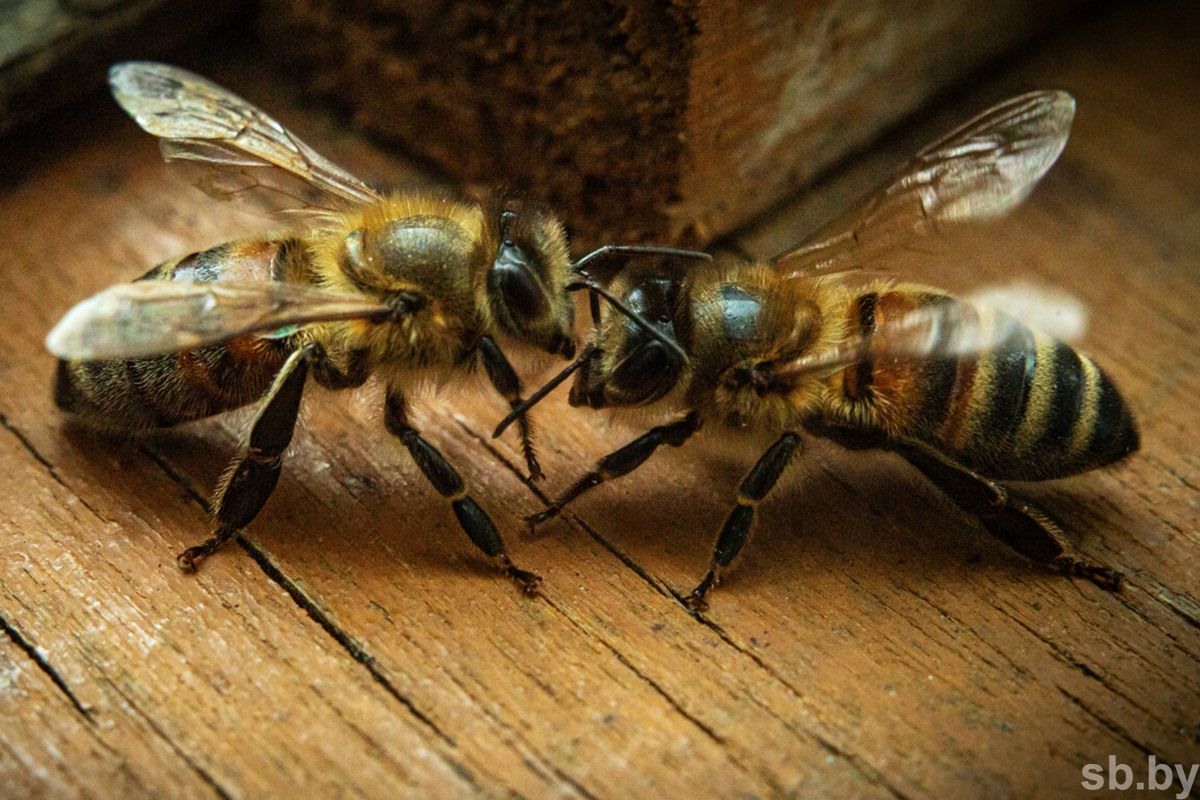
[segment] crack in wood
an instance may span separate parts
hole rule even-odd
[[[1143,576],[1146,581],[1155,591],[1148,594],[1193,628],[1200,628],[1200,604],[1190,597],[1174,591],[1155,579]]]
[[[353,659],[363,667],[378,685],[438,738],[451,748],[457,749],[457,741],[444,731],[409,698],[400,691],[379,667],[374,657],[348,633],[341,628],[332,617],[273,561],[265,550],[240,535],[236,541],[254,561],[267,578],[279,586],[291,599],[300,608]],[[139,443],[139,449],[158,466],[167,477],[184,489],[188,496],[202,507],[208,508],[204,497],[160,455],[144,443]],[[443,752],[442,757],[450,768],[479,793],[484,791],[468,767]]]
[[[96,721],[93,710],[84,705],[71,689],[67,682],[61,675],[38,650],[34,644],[20,632],[18,628],[7,620],[4,616],[0,615],[0,628],[16,646],[20,648],[34,663],[39,670],[47,676],[54,685],[64,696],[70,704],[84,719],[90,725],[95,725]]]
[[[1165,721],[1110,683],[1106,677],[1078,658],[1063,646],[1044,636],[1032,626],[1000,606],[995,606],[998,610],[1047,647],[1050,652],[1061,662],[1071,667],[1087,678],[1097,683],[1113,695],[1120,698],[1155,722],[1165,725]],[[1130,651],[1135,655],[1141,655],[1135,651]]]
[[[522,762],[534,772],[544,778],[555,778],[571,788],[586,800],[600,800],[596,796],[574,778],[569,775],[556,765],[545,761],[539,755],[536,759],[526,753],[536,754],[536,748],[531,747],[512,725],[500,718],[455,675],[448,672],[446,677],[471,700],[475,707],[497,728],[509,736],[511,743],[518,743]]]
[[[105,676],[104,680],[108,685],[150,729],[157,736],[222,800],[231,800],[234,796],[203,767],[199,764],[185,751],[174,740],[153,718],[146,714],[134,700],[115,682]]]
[[[89,511],[100,520],[107,522],[107,518],[102,515],[67,484],[58,472],[56,467],[34,446],[31,440],[2,413],[0,413],[0,427],[10,433],[30,455],[44,467],[51,478],[60,486],[69,492]]]
[[[672,589],[667,583],[653,575],[576,514],[570,513],[566,518],[569,523],[574,523],[655,591],[672,600],[691,617],[714,632],[724,642],[742,656],[746,657],[780,684],[798,700],[804,701],[802,693],[756,654],[738,642],[719,625],[700,613],[687,607],[685,594]],[[908,797],[884,778],[883,774],[857,755],[841,748],[817,731],[799,728],[751,695],[753,702],[795,734],[804,737],[809,737],[828,753],[843,760],[871,784],[879,786],[899,800],[904,800]],[[549,498],[535,485],[524,478],[520,470],[486,438],[472,429],[457,413],[453,419],[465,433],[481,445],[497,461],[521,480],[540,501],[549,504]],[[661,692],[658,686],[640,673],[608,643],[601,639],[602,643],[636,675],[648,681],[652,688]],[[688,719],[705,730],[705,726],[682,710],[678,702],[664,693],[664,697]],[[724,740],[713,733],[717,743],[724,744]]]
[[[1027,678],[1031,675],[1028,670],[1011,659],[1008,654],[996,646],[960,617],[951,613],[941,605],[912,588],[900,583],[895,583],[897,588],[908,593],[924,602],[943,616],[968,632],[989,649],[1001,658],[1008,668],[1023,678]],[[981,659],[994,668],[999,669],[1000,665],[991,661],[975,650]]]
[[[1161,756],[1162,754],[1153,750],[1136,739],[1120,726],[1095,711],[1079,698],[1062,687],[1056,685],[1057,689],[1070,703],[1078,708],[1108,731],[1146,755],[1154,755]]]

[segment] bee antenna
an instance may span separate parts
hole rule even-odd
[[[596,345],[589,345],[581,351],[576,359],[528,398],[518,405],[512,408],[511,412],[502,420],[493,432],[493,438],[499,437],[507,427],[532,408],[577,370],[588,360],[596,349]]]
[[[574,272],[584,279],[590,279],[585,268],[588,263],[605,257],[645,255],[671,256],[691,260],[698,260],[710,262],[714,259],[707,252],[656,245],[618,245],[610,244],[602,246],[579,258],[572,267]]]
[[[657,341],[662,344],[679,359],[681,364],[686,363],[689,357],[675,339],[665,334],[604,287],[587,280],[570,283],[565,287],[566,291],[575,291],[587,289],[593,298],[598,295],[604,299],[614,308],[641,328]]]
[[[579,258],[572,266],[572,270],[579,279],[566,287],[568,292],[585,288],[589,289],[589,307],[594,326],[600,325],[598,296],[602,296],[627,317],[674,353],[685,363],[688,358],[678,344],[652,326],[643,318],[601,287],[585,269],[590,262],[613,256],[667,256],[709,262],[713,260],[711,254],[701,251],[654,245],[620,245],[611,244],[602,246]]]

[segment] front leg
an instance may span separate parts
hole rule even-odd
[[[478,348],[485,369],[494,387],[509,403],[511,408],[515,409],[524,403],[521,382],[510,363],[494,340],[489,336],[483,336]],[[521,413],[517,419],[524,454],[530,474],[530,479],[535,481],[544,478],[534,447],[532,425],[526,413]]]
[[[535,595],[541,579],[536,574],[517,568],[513,563],[498,531],[486,513],[466,492],[463,481],[455,469],[435,447],[422,437],[407,419],[405,401],[400,391],[393,387],[388,390],[385,409],[385,422],[387,429],[401,440],[424,475],[438,492],[449,500],[460,525],[474,543],[499,566],[503,572],[514,580],[526,595]]]
[[[564,507],[585,492],[608,480],[628,474],[645,462],[661,444],[678,447],[685,443],[700,427],[700,419],[698,414],[691,412],[683,419],[667,425],[657,426],[633,441],[601,459],[594,468],[582,477],[554,501],[543,511],[525,518],[531,528],[560,514]]]

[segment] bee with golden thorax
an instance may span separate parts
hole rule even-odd
[[[537,576],[514,565],[494,524],[467,491],[457,471],[408,420],[408,391],[428,378],[447,379],[481,364],[494,387],[515,408],[521,406],[521,384],[502,348],[516,347],[567,357],[574,355],[573,305],[567,292],[573,273],[563,226],[551,213],[531,204],[502,199],[486,206],[420,193],[382,195],[322,157],[264,112],[215,84],[182,69],[153,62],[115,64],[108,77],[115,98],[143,129],[158,137],[166,159],[192,172],[195,184],[216,198],[248,200],[269,213],[309,213],[310,227],[268,237],[231,242],[157,265],[135,282],[112,287],[73,308],[46,339],[49,350],[60,359],[55,392],[57,405],[88,423],[131,431],[175,425],[261,401],[244,446],[214,494],[215,535],[178,555],[179,565],[190,570],[253,520],[275,487],[309,373],[319,384],[336,389],[360,386],[373,374],[386,385],[384,425],[402,442],[433,487],[447,499],[469,538],[528,592],[535,591]],[[540,478],[528,419],[519,413],[520,432],[530,474]],[[592,255],[679,252],[668,248],[611,246]]]
[[[605,288],[633,314],[601,316],[593,304],[593,336],[579,358],[516,410],[525,411],[573,372],[577,373],[569,397],[571,405],[674,417],[606,457],[529,522],[534,526],[555,516],[580,494],[640,467],[660,445],[680,446],[701,428],[768,431],[776,437],[739,486],[734,507],[717,538],[709,570],[687,599],[696,609],[740,551],[752,526],[756,506],[770,491],[808,434],[824,437],[852,449],[883,448],[898,452],[1001,540],[1032,559],[1116,590],[1120,574],[1079,557],[1050,516],[1013,496],[995,480],[1047,480],[1091,470],[1120,460],[1138,448],[1138,431],[1127,406],[1108,377],[1088,356],[1010,316],[939,290],[878,280],[855,283],[846,276],[911,238],[955,222],[999,216],[1023,200],[1065,147],[1075,102],[1064,92],[1035,92],[1000,103],[923,150],[888,183],[810,239],[767,262],[729,261],[691,266],[669,263],[624,270]]]

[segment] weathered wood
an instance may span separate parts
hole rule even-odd
[[[76,0],[68,3],[55,0],[14,0],[0,4],[0,133],[72,101],[103,84],[108,64],[122,58],[161,56],[174,47],[208,32],[238,7],[235,0],[203,2],[196,0]]]
[[[1083,0],[993,0],[987,3],[935,2],[735,2],[573,2],[459,3],[435,8],[424,2],[269,0],[263,22],[281,61],[300,68],[310,86],[349,109],[365,130],[396,140],[405,151],[427,157],[460,180],[517,187],[568,211],[582,240],[590,244],[630,238],[709,240],[760,214],[973,69],[1059,21]]]
[[[193,578],[176,572],[172,553],[204,535],[203,497],[224,466],[246,415],[130,445],[71,428],[52,407],[42,335],[72,302],[159,259],[263,227],[164,178],[152,143],[106,103],[81,110],[92,122],[86,138],[65,122],[55,144],[13,143],[0,198],[0,235],[9,246],[0,268],[0,493],[0,619],[0,794],[68,796],[416,794],[618,797],[649,795],[989,796],[1058,797],[1079,794],[1081,766],[1115,757],[1141,771],[1148,752],[1167,762],[1195,763],[1200,699],[1200,632],[1197,423],[1192,400],[1200,389],[1200,352],[1192,319],[1200,294],[1193,254],[1200,248],[1199,95],[1171,76],[1200,74],[1200,54],[1183,45],[1200,35],[1200,11],[1166,4],[1115,9],[963,97],[847,174],[736,242],[750,252],[777,251],[948,124],[1021,87],[1061,85],[1079,96],[1079,121],[1062,163],[1011,221],[955,239],[950,258],[922,255],[903,274],[962,290],[1023,277],[1064,287],[1085,299],[1094,319],[1083,346],[1117,379],[1142,420],[1144,450],[1124,467],[1028,490],[1061,517],[1085,552],[1128,571],[1129,587],[1118,597],[1041,571],[994,542],[892,457],[852,456],[814,445],[763,514],[763,523],[705,618],[692,617],[677,599],[702,573],[714,533],[753,454],[715,451],[701,443],[655,456],[636,476],[598,490],[536,541],[519,537],[520,519],[540,502],[516,476],[516,440],[486,438],[504,404],[483,391],[424,398],[418,419],[508,534],[517,558],[545,575],[545,600],[526,601],[483,562],[380,424],[380,398],[368,390],[351,400],[314,390],[276,493],[240,547],[218,554]],[[292,103],[286,89],[235,69],[216,77],[269,108],[339,162],[381,182],[410,183],[414,174]],[[557,395],[538,411],[542,449],[552,491],[633,432],[571,408]]]

